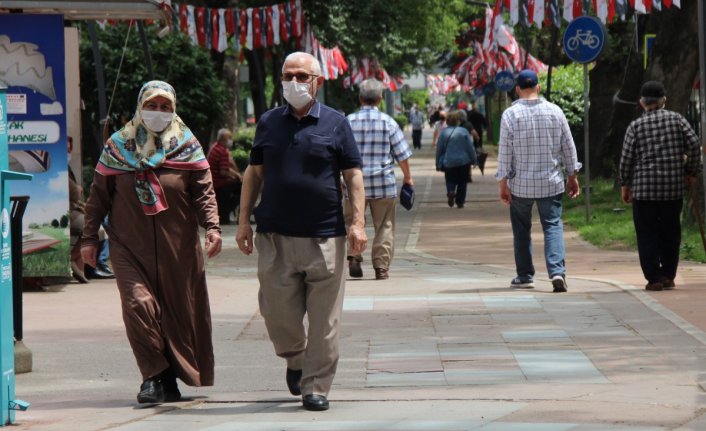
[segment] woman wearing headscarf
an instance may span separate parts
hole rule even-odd
[[[175,112],[176,96],[172,86],[162,80],[145,83],[139,94],[136,111],[132,120],[107,140],[97,165],[86,212],[81,251],[84,262],[95,267],[99,226],[107,213],[110,217],[111,259],[121,299],[123,317],[128,338],[143,379],[137,398],[140,403],[176,401],[181,398],[176,378],[191,386],[209,386],[213,384],[214,370],[210,312],[203,257],[199,235],[199,225],[205,229],[205,249],[209,259],[220,252],[221,240],[218,211],[208,163],[199,142]]]

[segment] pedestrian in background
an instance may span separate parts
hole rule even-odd
[[[222,225],[226,225],[230,224],[230,216],[239,205],[242,182],[242,177],[230,153],[233,146],[232,133],[229,129],[223,128],[218,130],[217,134],[217,138],[209,150],[207,158],[211,171],[218,206],[220,223]]]
[[[560,108],[539,96],[540,87],[536,73],[530,70],[523,70],[517,76],[515,90],[519,98],[502,113],[499,144],[497,179],[499,183],[500,200],[509,206],[513,236],[514,253],[517,275],[511,282],[511,287],[534,288],[535,269],[533,264],[531,239],[532,207],[536,202],[544,235],[544,252],[547,269],[555,292],[567,291],[562,215],[562,197],[565,190],[566,177],[569,198],[576,198],[580,192],[577,174],[581,166],[577,159],[576,150],[567,120]]]
[[[416,149],[421,149],[421,145],[422,133],[424,125],[424,116],[422,112],[418,108],[416,104],[414,104],[410,112],[410,122],[412,126],[412,135],[413,147]]]
[[[438,112],[438,120],[434,124],[434,128],[432,140],[432,148],[436,147],[440,133],[447,127],[447,112],[442,110]]]
[[[341,173],[346,184],[353,213],[347,236],[353,254],[363,253],[367,242],[364,226],[364,196],[360,154],[346,117],[335,110],[318,102],[315,97],[323,81],[319,61],[308,53],[296,52],[286,56],[281,78],[286,105],[266,112],[258,122],[249,165],[244,175],[239,225],[235,240],[243,254],[250,255],[254,245],[258,251],[259,304],[275,353],[287,361],[286,381],[291,394],[302,395],[303,408],[318,411],[329,409],[328,397],[339,359],[338,339],[345,284],[346,230],[342,205]],[[257,233],[254,244],[250,216],[261,189],[262,197],[254,213],[257,224]],[[304,321],[305,315],[308,321],[308,333]]]
[[[632,204],[640,265],[644,276],[647,281],[646,290],[655,291],[674,289],[681,241],[681,226],[680,221],[685,185],[693,186],[702,168],[700,158],[700,140],[682,115],[665,109],[666,99],[663,83],[656,81],[647,81],[641,88],[640,104],[645,112],[628,126],[624,140],[620,163],[621,196],[624,202]]]
[[[87,206],[82,241],[81,254],[86,264],[95,267],[98,248],[98,230],[106,215],[110,214],[111,259],[120,295],[127,335],[143,379],[137,399],[141,403],[157,403],[165,401],[178,401],[181,397],[177,384],[177,377],[189,386],[212,386],[214,379],[214,362],[211,333],[211,322],[203,256],[199,235],[199,226],[205,229],[205,249],[208,257],[213,257],[221,251],[221,240],[216,201],[207,160],[200,144],[176,113],[176,95],[172,86],[162,81],[149,81],[139,92],[137,108],[132,120],[107,140],[97,165]]]
[[[462,115],[460,110],[450,112],[447,121],[448,126],[440,134],[436,151],[436,171],[443,171],[445,176],[448,203],[449,207],[453,207],[455,203],[459,209],[464,208],[467,192],[467,187],[471,165],[477,162],[472,136],[466,129],[460,126]]]
[[[359,86],[359,100],[361,107],[359,111],[348,116],[355,139],[361,155],[365,194],[365,206],[370,208],[375,232],[371,252],[371,257],[376,280],[388,279],[390,266],[394,253],[394,237],[397,189],[393,163],[398,162],[403,174],[403,184],[414,186],[408,160],[412,153],[400,127],[391,116],[379,111],[378,107],[381,102],[384,88],[383,83],[375,79],[366,79]],[[353,253],[349,249],[349,276],[359,278],[364,275],[361,266],[362,255]],[[346,221],[350,224],[352,215],[351,207],[346,205]]]

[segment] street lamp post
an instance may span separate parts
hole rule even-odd
[[[706,154],[706,125],[706,27],[706,7],[702,1],[698,1],[698,27],[699,49],[699,70],[700,84],[699,101],[700,123],[700,137],[702,145],[702,153]],[[706,175],[702,175],[704,183],[704,189],[706,195]],[[693,205],[699,205],[695,201]],[[706,158],[702,156],[702,160]]]

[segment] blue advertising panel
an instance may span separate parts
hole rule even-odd
[[[69,215],[66,115],[65,55],[63,15],[35,15],[5,14],[0,16],[0,85],[8,86],[7,95],[8,163],[11,171],[34,174],[34,181],[13,183],[10,187],[11,195],[29,195],[30,199],[23,220],[23,271],[25,276],[65,276],[70,274],[69,253]]]
[[[595,60],[602,51],[605,44],[605,30],[602,24],[597,18],[589,16],[582,16],[573,20],[567,27],[562,40],[565,53],[572,61],[579,63],[589,63]]]

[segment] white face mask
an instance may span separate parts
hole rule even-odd
[[[282,81],[283,89],[283,95],[286,101],[296,109],[300,109],[306,106],[313,98],[310,92],[310,83],[300,83],[294,80],[290,81]]]
[[[174,113],[170,112],[154,111],[143,110],[141,114],[142,120],[144,124],[147,128],[153,132],[160,132],[166,129],[171,123],[174,117]]]

